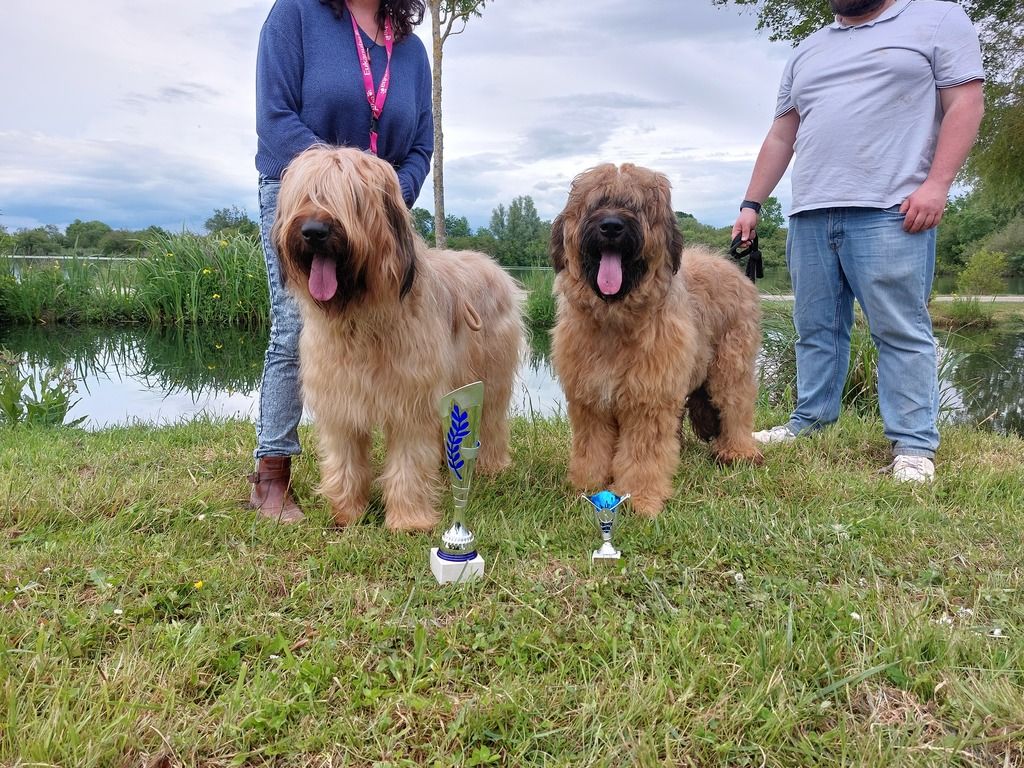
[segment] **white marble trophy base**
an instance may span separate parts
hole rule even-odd
[[[484,574],[484,559],[477,553],[472,560],[461,562],[453,562],[442,559],[438,554],[438,547],[430,549],[430,564],[432,572],[439,584],[470,581],[476,578],[482,578]]]
[[[621,559],[621,552],[619,551],[606,552],[600,549],[592,551],[592,563],[613,563]]]

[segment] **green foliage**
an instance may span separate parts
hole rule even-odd
[[[65,241],[63,237],[55,227],[38,227],[29,229],[24,228],[17,231],[13,236],[14,244],[14,252],[19,255],[49,255],[61,252]]]
[[[547,266],[550,234],[550,223],[540,220],[531,196],[521,196],[514,199],[507,209],[502,204],[493,210],[489,228],[490,233],[496,241],[495,256],[499,263],[506,266]]]
[[[1005,291],[1006,285],[1004,275],[1007,269],[1007,258],[1005,253],[983,250],[978,251],[971,256],[965,268],[960,274],[957,282],[958,290],[962,293],[974,296],[1000,293]]]
[[[989,235],[985,242],[985,247],[990,250],[1005,253],[1007,258],[1008,273],[1015,275],[1024,275],[1024,213],[1020,213],[1009,221],[1000,229]]]
[[[74,323],[97,322],[122,323],[142,320],[133,300],[134,275],[130,264],[89,261],[72,257],[61,261],[23,263],[20,268],[20,279],[15,281],[13,262],[0,258],[0,317],[15,323]]]
[[[75,250],[86,253],[93,252],[100,250],[100,243],[114,230],[107,224],[100,221],[95,221],[84,222],[76,218],[75,221],[68,225],[65,232],[65,237]]]
[[[260,233],[258,224],[252,220],[245,211],[234,204],[229,208],[215,209],[214,213],[207,219],[204,225],[208,233],[222,237],[228,237],[238,234],[254,237],[258,237]]]
[[[262,327],[270,317],[266,270],[261,247],[256,236],[238,233],[224,237],[207,237],[184,233],[171,236],[154,236],[146,241],[146,248],[150,256],[138,262],[138,285],[136,289],[136,299],[150,322],[156,324],[216,324],[233,326]]]
[[[434,221],[432,213],[426,209],[417,207],[411,211],[415,227],[418,233],[426,240],[431,240],[433,235]]]
[[[63,425],[68,412],[76,404],[70,399],[76,391],[75,379],[68,370],[56,370],[52,368],[33,369],[26,375],[22,375],[20,360],[0,346],[0,426],[23,424],[39,427],[55,427]],[[73,428],[83,422],[86,417],[81,417],[65,425]]]
[[[990,327],[993,323],[991,315],[983,309],[977,297],[955,297],[944,314],[943,321],[951,330],[957,331],[969,328],[983,328]]]

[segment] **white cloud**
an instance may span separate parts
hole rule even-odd
[[[710,223],[728,224],[743,193],[758,148],[771,119],[777,83],[788,49],[756,35],[752,17],[712,7],[709,0],[558,0],[493,0],[463,33],[448,40],[444,62],[444,112],[447,210],[485,225],[493,208],[519,195],[532,195],[542,217],[552,218],[560,208],[573,175],[600,162],[635,162],[664,171],[674,183],[674,206]],[[0,39],[4,119],[0,123],[0,223],[10,228],[97,218],[117,227],[201,227],[214,208],[240,204],[255,217],[254,70],[257,38],[271,0],[183,0],[169,4],[108,0],[100,4],[59,0],[6,0]],[[418,205],[433,207],[428,179]],[[788,200],[787,181],[776,192]],[[429,37],[429,22],[418,33]]]

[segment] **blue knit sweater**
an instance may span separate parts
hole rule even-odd
[[[318,0],[276,0],[261,30],[257,60],[256,95],[258,147],[255,166],[262,176],[278,180],[287,165],[296,155],[316,142],[369,149],[370,112],[348,12],[339,20]],[[413,206],[428,172],[433,148],[430,67],[425,48],[418,37],[411,35],[393,44],[389,92],[379,121],[378,154],[395,167],[407,207]],[[361,31],[371,62],[375,88],[379,88],[386,64],[386,50]]]

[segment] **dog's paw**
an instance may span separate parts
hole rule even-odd
[[[607,489],[611,480],[610,475],[593,471],[592,467],[580,466],[571,466],[568,473],[567,478],[570,484],[576,489],[582,492],[586,492],[597,491]]]
[[[336,505],[332,505],[332,514],[335,524],[340,527],[344,527],[356,523],[362,515],[362,509],[358,509],[347,506],[343,507]]]
[[[440,519],[439,513],[431,508],[421,509],[403,507],[399,509],[388,509],[385,516],[385,527],[394,532],[430,532],[435,528]]]
[[[477,465],[477,471],[483,475],[490,476],[498,474],[511,467],[512,463],[511,458],[507,455],[484,459],[482,456]]]
[[[664,499],[656,496],[645,494],[638,494],[630,498],[631,508],[638,516],[649,519],[655,518],[661,511],[664,505]]]
[[[721,464],[727,466],[739,462],[747,463],[759,466],[763,464],[764,460],[763,453],[755,447],[740,450],[732,449],[716,450],[715,455],[716,461]]]

